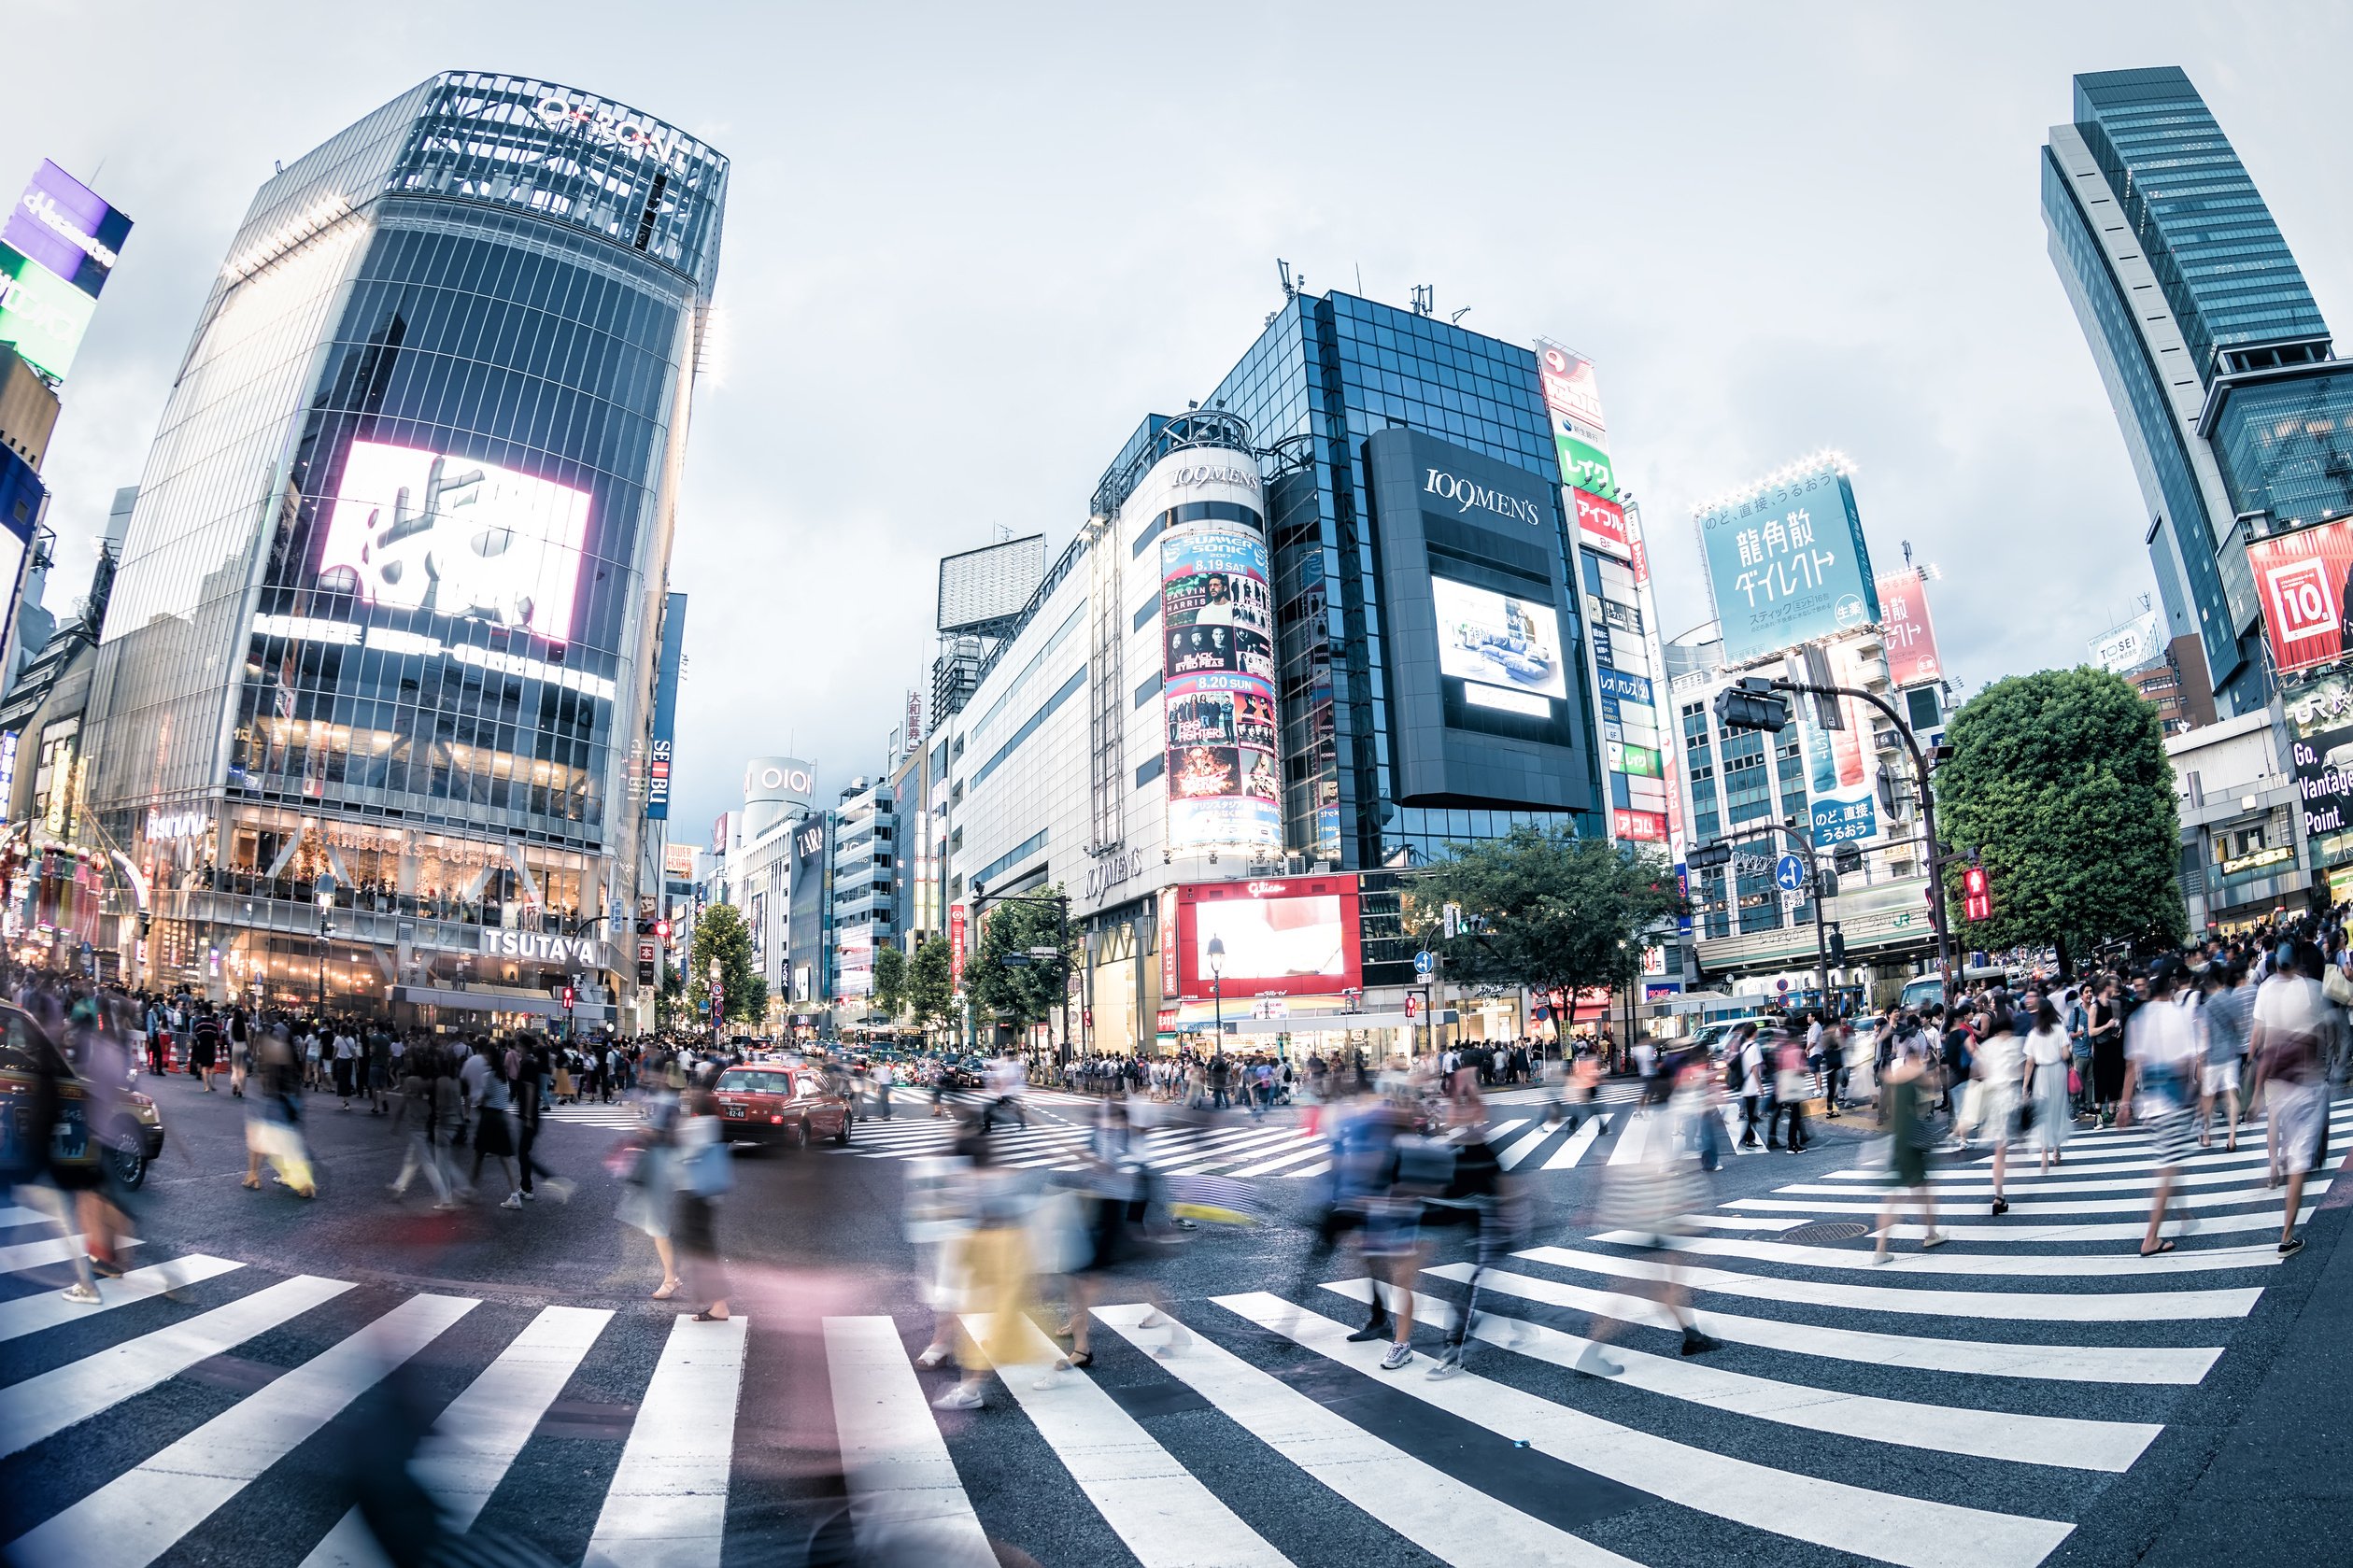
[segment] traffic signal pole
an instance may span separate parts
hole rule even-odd
[[[1787,834],[1802,852],[1807,865],[1817,940],[1818,997],[1826,1019],[1833,1006],[1828,981],[1827,932],[1822,911],[1823,897],[1820,867],[1808,834],[1801,834],[1785,821],[1723,836],[1713,841],[1726,850],[1728,862],[1730,847],[1736,843],[1776,834]]]

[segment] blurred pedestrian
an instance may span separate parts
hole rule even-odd
[[[266,1160],[273,1168],[275,1179],[299,1197],[316,1197],[316,1182],[301,1130],[303,1069],[284,1024],[273,1026],[261,1039],[257,1092],[248,1096],[247,1129],[248,1168],[242,1185],[248,1190],[261,1190],[262,1166]]]
[[[2139,1250],[2144,1257],[2175,1250],[2177,1242],[2160,1236],[2179,1165],[2188,1155],[2195,1134],[2190,1106],[2196,1081],[2199,1047],[2194,1013],[2179,1004],[2176,993],[2180,975],[2171,957],[2157,960],[2149,968],[2146,1002],[2134,1010],[2126,1032],[2124,1079],[2120,1087],[2116,1125],[2122,1129],[2137,1120],[2147,1125],[2157,1169],[2147,1225]]]
[[[2319,1161],[2328,1112],[2323,1038],[2327,1014],[2326,998],[2316,975],[2323,970],[2319,952],[2309,943],[2298,943],[2290,954],[2282,943],[2283,956],[2275,959],[2273,975],[2258,989],[2252,1010],[2252,1038],[2256,1052],[2257,1079],[2269,1117],[2269,1180],[2275,1187],[2284,1178],[2287,1189],[2278,1253],[2285,1258],[2302,1250],[2305,1241],[2296,1231],[2307,1176]]]
[[[2033,1029],[2025,1042],[2026,1105],[2033,1107],[2031,1142],[2040,1155],[2039,1174],[2047,1174],[2053,1165],[2061,1163],[2062,1147],[2072,1127],[2074,1097],[2068,1084],[2073,1067],[2072,1041],[2062,1026],[2060,1014],[2046,996],[2035,1010]]]
[[[1930,1123],[1929,1095],[1934,1092],[1927,1064],[1915,1046],[1924,1043],[1926,1036],[1914,1036],[1911,1042],[1898,1046],[1898,1053],[1882,1075],[1884,1145],[1891,1191],[1875,1222],[1875,1264],[1889,1259],[1889,1242],[1901,1197],[1907,1192],[1916,1195],[1927,1229],[1921,1244],[1923,1250],[1943,1245],[1947,1238],[1937,1231],[1934,1196],[1927,1176],[1927,1157],[1935,1137]]]

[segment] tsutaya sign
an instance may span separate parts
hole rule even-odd
[[[479,933],[479,953],[483,955],[594,969],[615,968],[605,942],[589,936],[566,937],[543,933],[484,927]]]

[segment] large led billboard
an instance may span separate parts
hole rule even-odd
[[[1871,565],[1850,485],[1838,459],[1828,459],[1800,465],[1698,510],[1698,531],[1712,598],[1722,630],[1725,664],[1736,667],[1786,649],[1880,621],[1880,611]]]
[[[2348,635],[2348,602],[2353,600],[2353,516],[2248,542],[2246,552],[2255,580],[2275,661],[2282,673],[2338,661],[2353,651],[2353,635]]]
[[[2318,840],[2347,831],[2349,802],[2353,802],[2353,677],[2335,672],[2282,693],[2283,709],[2291,739],[2291,764],[2306,836]]]
[[[362,601],[478,620],[569,643],[591,499],[587,492],[488,462],[448,454],[361,440],[350,444],[331,511],[318,572],[321,587],[357,595]]]
[[[133,221],[51,162],[45,160],[0,227],[0,241],[93,299],[101,292],[133,225]]]
[[[0,244],[0,344],[9,344],[28,362],[55,380],[65,378],[95,310],[94,299],[7,244]]]
[[[1178,925],[1173,936],[1178,960],[1174,996],[1200,999],[1216,993],[1230,1000],[1280,996],[1333,996],[1362,987],[1357,883],[1349,876],[1183,885],[1175,890]]]
[[[1440,674],[1466,681],[1468,702],[1541,716],[1550,713],[1549,699],[1566,697],[1566,657],[1554,606],[1535,599],[1503,594],[1433,574],[1429,582],[1438,628]]]
[[[1159,551],[1169,845],[1182,851],[1230,848],[1245,851],[1279,851],[1282,846],[1282,800],[1276,741],[1271,600],[1266,547],[1254,534],[1196,527],[1162,539]]]

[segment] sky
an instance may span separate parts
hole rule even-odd
[[[2083,659],[2086,643],[2152,594],[2142,501],[2090,353],[2046,252],[2036,163],[2048,125],[2069,117],[2073,72],[2173,64],[2187,68],[2258,181],[2326,314],[2353,322],[2353,210],[2342,199],[2342,119],[2326,92],[2281,90],[2307,64],[2353,52],[2353,7],[2315,3],[1910,6],[1194,4],[1187,7],[529,3],[398,6],[12,0],[9,87],[0,101],[0,185],[51,157],[137,221],[72,375],[46,470],[61,551],[52,606],[79,593],[115,487],[135,482],[196,313],[254,190],[272,169],[442,68],[531,74],[626,102],[687,129],[733,160],[719,284],[716,368],[697,392],[671,584],[690,598],[672,837],[693,842],[737,798],[744,757],[783,752],[815,759],[826,793],[880,767],[907,688],[927,688],[937,558],[1012,530],[1068,541],[1101,472],[1145,412],[1176,412],[1217,383],[1279,303],[1278,256],[1308,282],[1399,304],[1428,283],[1440,314],[1515,344],[1553,335],[1596,360],[1620,484],[1640,498],[1667,635],[1709,618],[1692,506],[1823,446],[1846,453],[1875,560],[1935,562],[1931,601],[1949,674],[1966,686]]]

